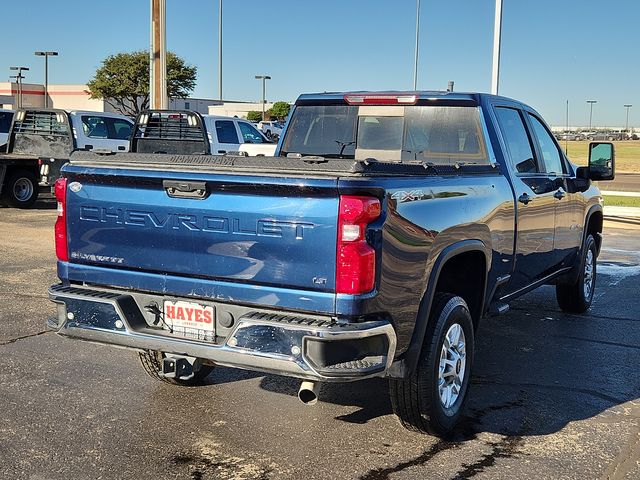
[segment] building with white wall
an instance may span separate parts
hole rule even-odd
[[[262,112],[262,103],[258,102],[226,101],[226,100],[221,103],[218,101],[216,105],[209,106],[208,113],[214,115],[246,118],[249,111],[255,111]],[[271,108],[274,104],[266,102],[264,106],[265,111]]]

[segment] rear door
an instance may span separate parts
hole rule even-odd
[[[230,151],[238,151],[241,142],[239,133],[233,120],[217,119],[213,120],[214,125],[213,134],[217,141],[217,145],[213,146],[211,153],[214,154],[224,154]]]
[[[86,114],[74,114],[74,126],[76,129],[78,148],[89,150],[106,150],[114,152],[129,150],[129,138],[133,124],[127,120],[95,114]]]
[[[556,261],[553,255],[555,227],[555,201],[554,194],[558,187],[556,179],[547,174],[543,163],[538,158],[533,138],[528,131],[525,113],[515,105],[507,104],[503,105],[497,104],[494,109],[509,159],[511,164],[512,180],[514,187],[517,207],[516,260],[512,277],[507,289],[507,293],[513,293],[543,278],[553,271]]]
[[[570,264],[573,260],[582,241],[582,218],[584,210],[584,206],[581,200],[582,196],[571,184],[569,165],[565,161],[561,151],[557,143],[542,120],[534,113],[528,111],[527,116],[535,138],[539,157],[543,162],[550,182],[554,184],[555,211],[554,254],[555,261],[558,267]]]

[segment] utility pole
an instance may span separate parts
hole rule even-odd
[[[499,75],[500,61],[501,39],[502,11],[502,0],[496,0],[495,10],[494,33],[493,59],[492,74],[492,80],[491,93],[497,96],[499,88]]]
[[[45,81],[44,85],[45,89],[45,108],[49,108],[48,84],[48,56],[58,56],[58,52],[52,51],[37,51],[33,53],[37,56],[44,56],[45,60]]]
[[[219,0],[218,38],[218,68],[219,90],[219,99],[221,102],[223,98],[222,87],[222,51],[223,53],[222,44],[222,31],[223,25],[222,21],[223,9],[223,0]]]
[[[150,62],[150,107],[156,109],[166,109],[168,105],[166,77],[166,0],[150,0],[151,15]]]
[[[625,131],[628,135],[629,131],[629,109],[634,105],[629,104],[625,104],[624,106],[626,109],[626,122]]]
[[[419,38],[420,16],[420,7],[421,3],[420,0],[417,0],[416,13],[416,25],[415,46],[414,69],[413,86],[413,90],[417,92],[418,65],[419,49]]]
[[[23,99],[22,80],[27,77],[22,75],[22,71],[29,71],[29,67],[17,66],[11,66],[10,69],[19,72],[15,75],[10,78],[16,78],[17,88],[18,99],[17,100],[17,107],[22,109],[23,105]]]
[[[592,126],[592,119],[593,105],[598,102],[595,100],[587,100],[587,103],[590,104],[590,108],[589,125],[589,132],[591,132]]]
[[[569,155],[568,154],[568,143],[569,123],[569,100],[566,100],[566,119],[565,140],[565,154]]]
[[[266,80],[270,80],[272,78],[269,76],[261,75],[257,75],[256,74],[255,79],[262,80],[262,119],[264,122],[265,118],[265,113],[266,93]]]

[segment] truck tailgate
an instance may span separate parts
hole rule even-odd
[[[69,263],[198,279],[328,292],[334,291],[338,200],[336,178],[296,178],[133,169],[118,169],[117,173],[107,168],[88,168],[71,165],[65,166],[65,175],[68,179],[67,206]],[[189,197],[204,188],[204,198]]]

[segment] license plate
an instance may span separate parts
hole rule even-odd
[[[176,333],[200,336],[200,334],[206,334],[214,332],[214,308],[211,306],[206,306],[195,303],[180,301],[164,301],[164,322]]]

